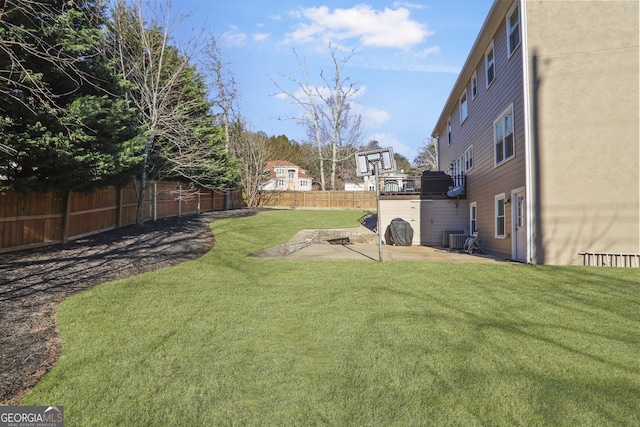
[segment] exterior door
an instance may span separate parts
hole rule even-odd
[[[433,201],[417,200],[410,200],[410,223],[414,230],[414,244],[423,245],[438,244],[434,241],[433,234]]]
[[[525,261],[526,259],[526,201],[524,192],[517,192],[514,197],[515,201],[514,206],[514,221],[515,251],[514,257],[516,260]]]

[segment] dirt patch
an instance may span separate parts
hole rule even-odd
[[[215,245],[215,239],[208,225],[215,219],[256,214],[256,210],[247,209],[206,213],[199,216],[169,218],[147,223],[143,227],[130,226],[64,244],[32,250],[0,255],[0,405],[16,405],[24,396],[54,365],[60,355],[60,342],[55,320],[55,315],[58,304],[65,299],[83,290],[101,283],[128,277],[197,258],[203,255]]]

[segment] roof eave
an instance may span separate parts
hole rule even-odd
[[[503,18],[514,1],[500,0],[495,0],[486,18],[456,81],[445,104],[433,130],[431,136],[437,138],[439,129],[442,129],[457,104],[459,98],[462,93],[462,89],[466,86],[476,68],[476,65],[483,56],[499,25],[503,24]]]

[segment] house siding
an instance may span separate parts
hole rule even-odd
[[[467,235],[469,231],[467,214],[468,205],[466,200],[381,200],[380,205],[381,212],[380,216],[383,234],[393,219],[400,218],[408,222],[414,231],[412,245],[439,246],[442,242],[442,230],[447,229],[463,230]]]
[[[507,49],[506,12],[505,8],[502,19],[497,20],[491,38],[484,44],[476,47],[482,53],[475,64],[467,64],[474,68],[466,73],[472,75],[475,70],[478,80],[478,92],[475,98],[470,97],[471,76],[465,86],[468,91],[468,117],[461,125],[459,121],[459,103],[450,111],[452,128],[452,144],[448,145],[447,138],[439,137],[440,168],[445,170],[472,145],[473,149],[473,168],[467,172],[467,201],[477,203],[477,224],[480,244],[483,250],[508,258],[512,256],[511,227],[511,206],[507,205],[508,210],[505,216],[505,238],[495,238],[495,196],[504,192],[508,199],[512,190],[525,185],[525,121],[522,81],[522,45],[509,57]],[[498,166],[495,165],[494,140],[494,122],[512,105],[514,116],[514,157]],[[494,48],[495,80],[487,89],[486,85],[484,53],[492,41]],[[447,135],[446,123],[436,134]],[[468,210],[466,214],[468,231]],[[455,95],[460,98],[461,92]]]
[[[535,157],[533,176],[538,203],[535,210],[536,262],[547,264],[581,264],[580,252],[640,253],[639,90],[638,28],[639,5],[638,1],[608,1],[604,2],[525,2],[528,19],[528,59],[533,87],[530,94],[532,110],[532,145]]]

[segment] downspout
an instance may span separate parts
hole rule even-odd
[[[533,146],[534,142],[532,127],[533,121],[531,103],[531,92],[535,89],[531,80],[528,39],[528,30],[527,9],[525,0],[520,0],[519,4],[521,15],[522,47],[523,86],[525,141],[525,172],[526,216],[526,237],[527,241],[526,258],[526,262],[532,264],[537,264],[536,259],[536,248],[534,243],[536,234],[534,216],[538,202],[535,196],[534,186],[536,185],[534,171],[534,161],[533,156],[537,153]]]
[[[439,135],[437,136],[436,137],[436,161],[437,167],[436,169],[437,171],[441,170],[440,159],[440,145],[439,143],[440,139]]]

